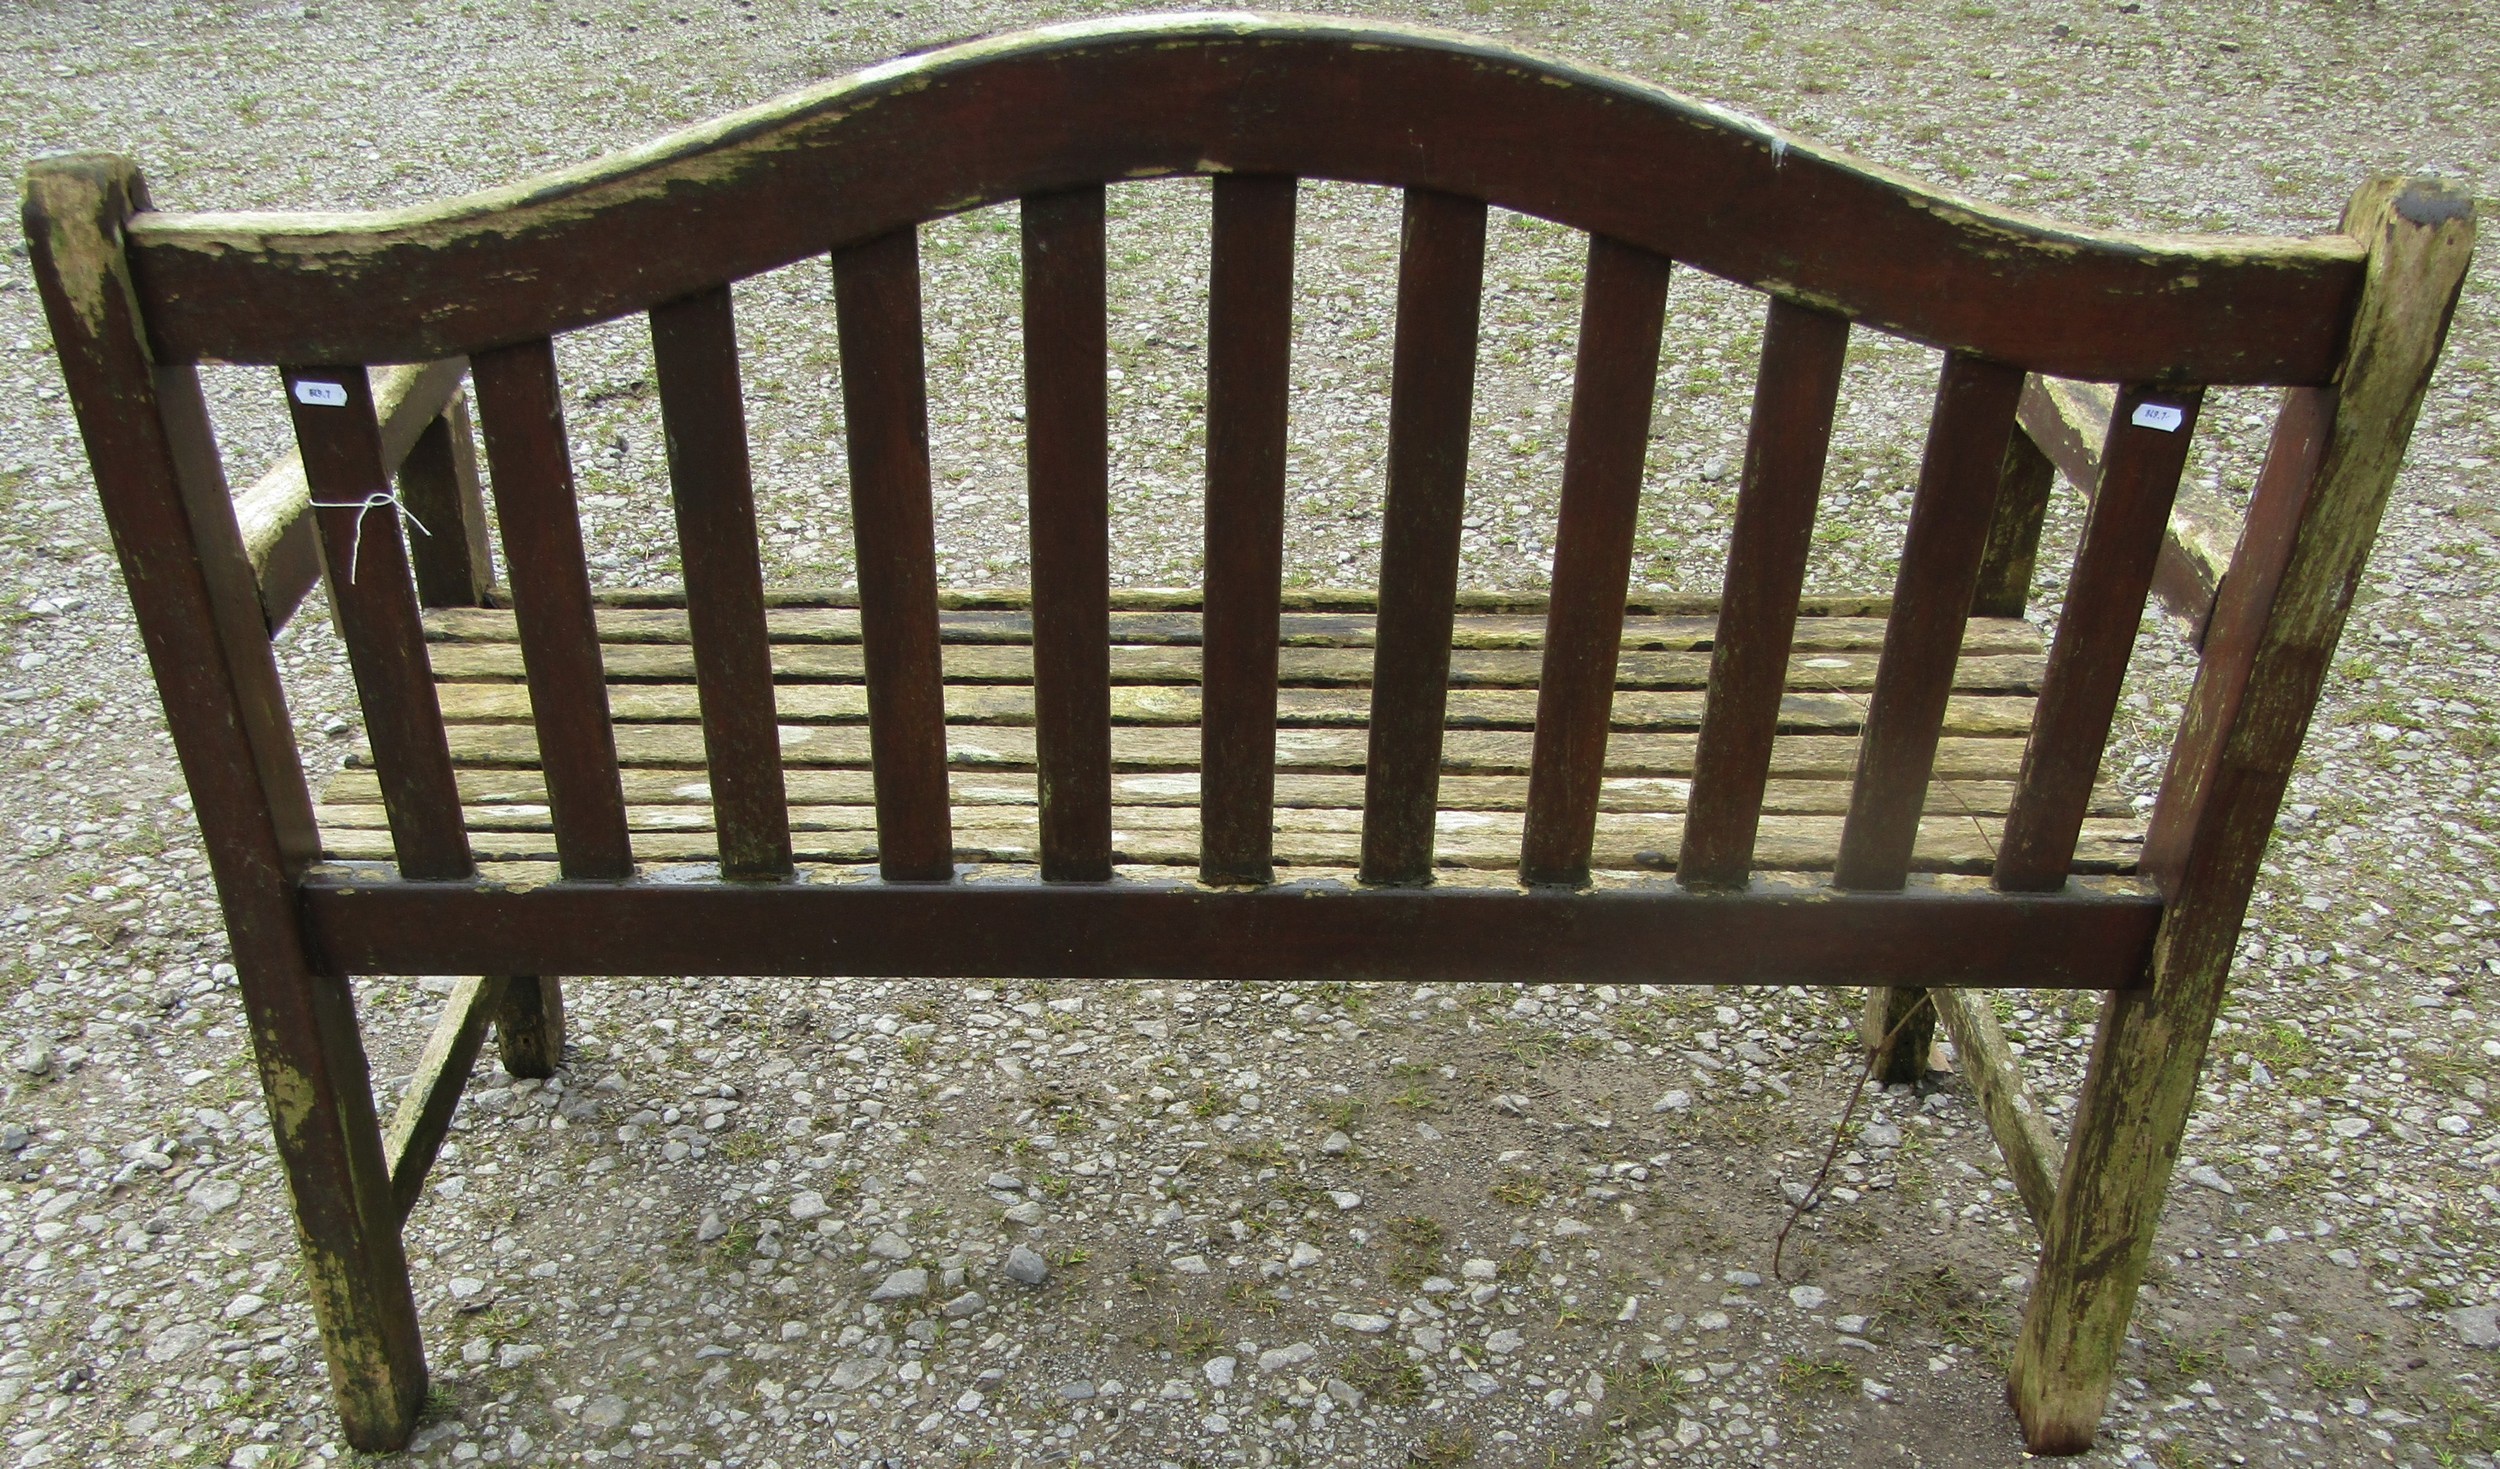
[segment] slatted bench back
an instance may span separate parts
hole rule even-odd
[[[1113,876],[1105,183],[1157,175],[1213,174],[1199,872],[1213,885],[1273,881],[1280,609],[1296,179],[1350,179],[1405,191],[1358,877],[1364,885],[1420,885],[1433,875],[1488,207],[1537,213],[1588,234],[1586,283],[1517,875],[1532,886],[1589,880],[1666,297],[1678,261],[1768,294],[1756,397],[1677,870],[1690,893],[1743,890],[1752,872],[1819,489],[1853,322],[1946,349],[1831,881],[1840,891],[1899,892],[1910,868],[2026,371],[2123,384],[1993,875],[2004,892],[2063,891],[2205,385],[2326,381],[2361,282],[2355,243],[2103,238],[1987,213],[1664,92],[1436,34],[1333,22],[1203,18],[1065,26],[904,60],[566,174],[430,209],[352,218],[140,215],[128,241],[148,332],[161,355],[282,365],[402,880],[457,881],[475,873],[446,729],[385,478],[365,364],[465,354],[475,383],[557,856],[566,880],[617,881],[634,873],[628,822],[551,337],[636,311],[649,317],[723,878],[783,879],[794,864],[729,285],[815,254],[830,255],[841,353],[879,869],[886,883],[943,882],[955,875],[916,227],[946,212],[1021,203],[1039,873],[1045,885],[1101,883]],[[2127,983],[2129,959],[2090,979]]]

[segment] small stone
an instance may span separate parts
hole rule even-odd
[[[485,1281],[472,1277],[455,1277],[448,1282],[448,1291],[453,1301],[463,1303],[479,1298],[485,1289]]]
[[[823,1216],[829,1212],[829,1207],[819,1190],[804,1190],[794,1194],[787,1210],[795,1222],[808,1222]]]
[[[613,1394],[604,1394],[589,1400],[580,1411],[584,1423],[597,1430],[610,1431],[622,1426],[627,1415],[627,1405],[620,1397]]]
[[[1474,1281],[1492,1281],[1498,1278],[1499,1267],[1497,1262],[1488,1258],[1477,1257],[1463,1262],[1461,1269],[1462,1278]]]
[[[1499,1356],[1517,1352],[1524,1343],[1524,1335],[1519,1331],[1510,1327],[1492,1331],[1485,1340],[1485,1349],[1489,1354]]]
[[[1326,1380],[1325,1389],[1329,1397],[1345,1408],[1359,1410],[1365,1402],[1365,1393],[1339,1378],[1332,1377]]]
[[[1820,1287],[1808,1284],[1801,1284],[1790,1289],[1788,1295],[1793,1306],[1802,1311],[1813,1311],[1821,1308],[1828,1302],[1828,1293]]]
[[[1682,1089],[1671,1089],[1663,1094],[1653,1106],[1653,1112],[1662,1113],[1679,1113],[1688,1110],[1692,1104],[1692,1098],[1689,1091]]]
[[[885,1364],[877,1359],[863,1358],[840,1363],[830,1375],[829,1381],[836,1389],[844,1391],[854,1390],[875,1380],[885,1372]]]
[[[927,1294],[929,1282],[928,1270],[914,1267],[892,1272],[866,1298],[872,1303],[921,1298]]]
[[[236,1448],[228,1461],[229,1469],[260,1469],[275,1451],[271,1445],[259,1443],[246,1443]]]
[[[1859,1140],[1862,1146],[1871,1149],[1896,1149],[1901,1146],[1903,1138],[1898,1126],[1886,1121],[1870,1121],[1861,1131]]]
[[[2346,1116],[2334,1119],[2329,1125],[2329,1130],[2338,1137],[2349,1140],[2356,1140],[2368,1134],[2375,1128],[2370,1119]]]
[[[1292,1248],[1287,1262],[1288,1270],[1301,1270],[1318,1263],[1325,1258],[1324,1252],[1307,1242],[1297,1242]]]
[[[1756,1272],[1741,1269],[1727,1272],[1725,1279],[1732,1285],[1748,1289],[1760,1286],[1764,1279]]]
[[[1083,1402],[1093,1400],[1097,1394],[1096,1386],[1092,1381],[1079,1380],[1061,1385],[1058,1391],[1063,1400],[1071,1402]]]
[[[874,1236],[867,1247],[868,1253],[875,1258],[898,1262],[911,1258],[912,1249],[908,1241],[898,1234],[889,1230],[881,1231]]]
[[[1338,1312],[1331,1316],[1331,1323],[1360,1334],[1377,1335],[1386,1333],[1394,1323],[1391,1317],[1372,1313]]]
[[[1329,1191],[1329,1198],[1341,1212],[1354,1210],[1362,1203],[1362,1196],[1355,1191],[1339,1189]]]
[[[203,1325],[185,1323],[168,1327],[149,1341],[144,1354],[149,1363],[159,1365],[170,1363],[194,1351],[210,1339],[212,1332]]]
[[[1320,1152],[1329,1155],[1342,1155],[1351,1150],[1351,1137],[1345,1132],[1340,1130],[1329,1133],[1320,1143]]]
[[[233,1298],[223,1310],[223,1318],[229,1320],[241,1320],[255,1315],[267,1305],[266,1299],[256,1294],[242,1293]]]
[[[1708,482],[1715,482],[1725,479],[1730,471],[1729,461],[1723,456],[1715,456],[1705,462],[1700,471],[1701,477]]]
[[[1237,1365],[1237,1359],[1229,1355],[1221,1355],[1208,1360],[1202,1367],[1203,1374],[1212,1386],[1220,1389],[1232,1386]]]
[[[717,1211],[706,1211],[698,1226],[697,1237],[699,1242],[708,1243],[726,1235],[727,1227]]]
[[[1046,1213],[1040,1201],[1028,1199],[1004,1210],[1002,1216],[1006,1222],[1026,1227],[1036,1227],[1045,1221]]]
[[[1195,1276],[1210,1274],[1211,1267],[1203,1255],[1192,1255],[1177,1256],[1171,1262],[1172,1269],[1178,1274]]]
[[[1835,1330],[1841,1334],[1855,1336],[1865,1333],[1868,1318],[1858,1314],[1836,1316],[1832,1323]]]
[[[992,1191],[1011,1192],[1022,1192],[1024,1184],[1016,1175],[1002,1170],[991,1173],[984,1181],[984,1186]]]
[[[973,1316],[985,1309],[988,1304],[985,1297],[976,1291],[967,1291],[944,1303],[941,1313],[948,1318],[959,1320]]]
[[[55,1064],[55,1055],[51,1047],[41,1042],[29,1042],[13,1056],[12,1064],[18,1072],[31,1077],[41,1077],[51,1072]]]
[[[2361,1269],[2361,1261],[2357,1252],[2350,1248],[2338,1248],[2327,1251],[2327,1260],[2344,1269]]]
[[[1552,1232],[1558,1238],[1570,1238],[1588,1235],[1594,1232],[1592,1226],[1576,1218],[1565,1217],[1557,1221]]]
[[[2448,1114],[2440,1117],[2435,1125],[2443,1132],[2458,1137],[2466,1136],[2471,1130],[2471,1122],[2462,1114]]]
[[[1725,1311],[1711,1310],[1700,1313],[1693,1321],[1697,1329],[1706,1332],[1713,1332],[1727,1329],[1730,1324],[1730,1318]]]
[[[231,1207],[240,1200],[243,1191],[239,1182],[230,1178],[211,1177],[202,1179],[189,1190],[185,1200],[191,1207],[204,1215],[213,1215]]]
[[[1042,1254],[1019,1242],[1010,1250],[1003,1266],[1003,1272],[1008,1279],[1027,1286],[1039,1287],[1049,1278],[1049,1267]]]
[[[1317,1354],[1316,1348],[1309,1342],[1297,1342],[1260,1352],[1257,1366],[1262,1373],[1272,1373],[1300,1365],[1314,1359]]]
[[[2199,1186],[2224,1194],[2234,1194],[2236,1190],[2215,1167],[2209,1164],[2201,1164],[2189,1170],[2189,1180]]]
[[[1889,1385],[1871,1378],[1861,1380],[1860,1391],[1869,1402],[1886,1403],[1894,1401],[1896,1397],[1895,1389]]]
[[[510,1369],[544,1355],[546,1348],[539,1344],[506,1343],[502,1346],[497,1354],[496,1360],[499,1368]]]
[[[2466,1345],[2481,1348],[2500,1348],[2500,1304],[2488,1304],[2480,1306],[2453,1309],[2444,1313],[2447,1321]]]

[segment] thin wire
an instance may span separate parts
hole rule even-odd
[[[378,491],[356,501],[335,502],[312,499],[308,504],[320,508],[357,510],[351,541],[351,560],[348,582],[355,585],[361,550],[361,535],[366,516],[372,510],[388,506],[421,534],[431,537],[431,533],[404,504],[397,489],[384,492]]]
[[[1812,1183],[1796,1200],[1775,1239],[1773,1280],[1784,1280],[1782,1265],[1785,1243],[1794,1226],[1819,1196],[1848,1133],[1848,1129],[1880,1058],[1890,1053],[1894,1045],[1922,1011],[1932,1009],[1932,997],[1925,990],[1878,1045],[1869,1050],[1867,1060]]]

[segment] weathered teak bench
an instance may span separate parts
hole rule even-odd
[[[39,161],[26,207],[46,308],[216,875],[348,1437],[378,1449],[408,1435],[426,1380],[400,1231],[490,1017],[513,1071],[545,1073],[560,1049],[555,981],[503,976],[709,974],[1544,980],[1875,985],[1873,1031],[1894,1032],[1921,987],[1938,999],[2045,1240],[2010,1387],[2032,1447],[2075,1452],[2093,1439],[2260,857],[2458,291],[2472,232],[2468,201],[2430,182],[2366,186],[2336,234],[2308,240],[2130,238],[2069,231],[1953,199],[1664,92],[1450,36],[1326,21],[1199,17],[1067,26],[906,59],[565,174],[427,209],[349,216],[155,214],[131,164],[96,154]],[[1379,593],[1290,598],[1279,589],[1296,177],[1405,190]],[[1107,570],[1104,181],[1213,174],[1205,586],[1184,594],[1113,593]],[[941,592],[933,558],[915,225],[1021,200],[1033,579],[1029,598]],[[1587,282],[1550,597],[1473,596],[1456,587],[1487,205],[1539,214],[1589,233]],[[820,253],[833,263],[859,572],[853,597],[779,596],[761,583],[728,283]],[[1672,260],[1760,288],[1769,314],[1723,600],[1627,600],[1627,576]],[[586,575],[550,336],[640,311],[649,314],[685,575],[678,597],[601,603]],[[1845,344],[1859,327],[1947,348],[1894,596],[1852,604],[1800,595]],[[2125,664],[2158,569],[2165,599],[2199,621],[2204,659],[2147,833],[2094,786]],[[316,806],[291,738],[268,639],[324,561],[371,745]],[[2173,498],[2205,385],[2288,388],[2247,526],[2221,573]],[[1973,986],[2110,991],[2063,1163]],[[348,975],[470,975],[387,1136],[377,1123]],[[302,456],[241,501],[228,497],[192,363],[280,364]],[[2046,649],[2019,614],[2050,476],[2045,451],[2088,480],[2089,521]],[[493,588],[458,387],[465,366],[483,428],[509,596]],[[394,471],[438,527],[414,563],[380,500]],[[1432,882],[1448,866],[1505,869],[1502,882]]]

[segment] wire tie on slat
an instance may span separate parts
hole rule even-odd
[[[351,561],[348,582],[355,585],[361,550],[361,535],[366,516],[372,510],[388,506],[421,534],[431,537],[431,533],[403,502],[397,489],[373,493],[359,500],[334,502],[311,499],[308,504],[318,508],[352,509],[358,512],[351,541]]]

